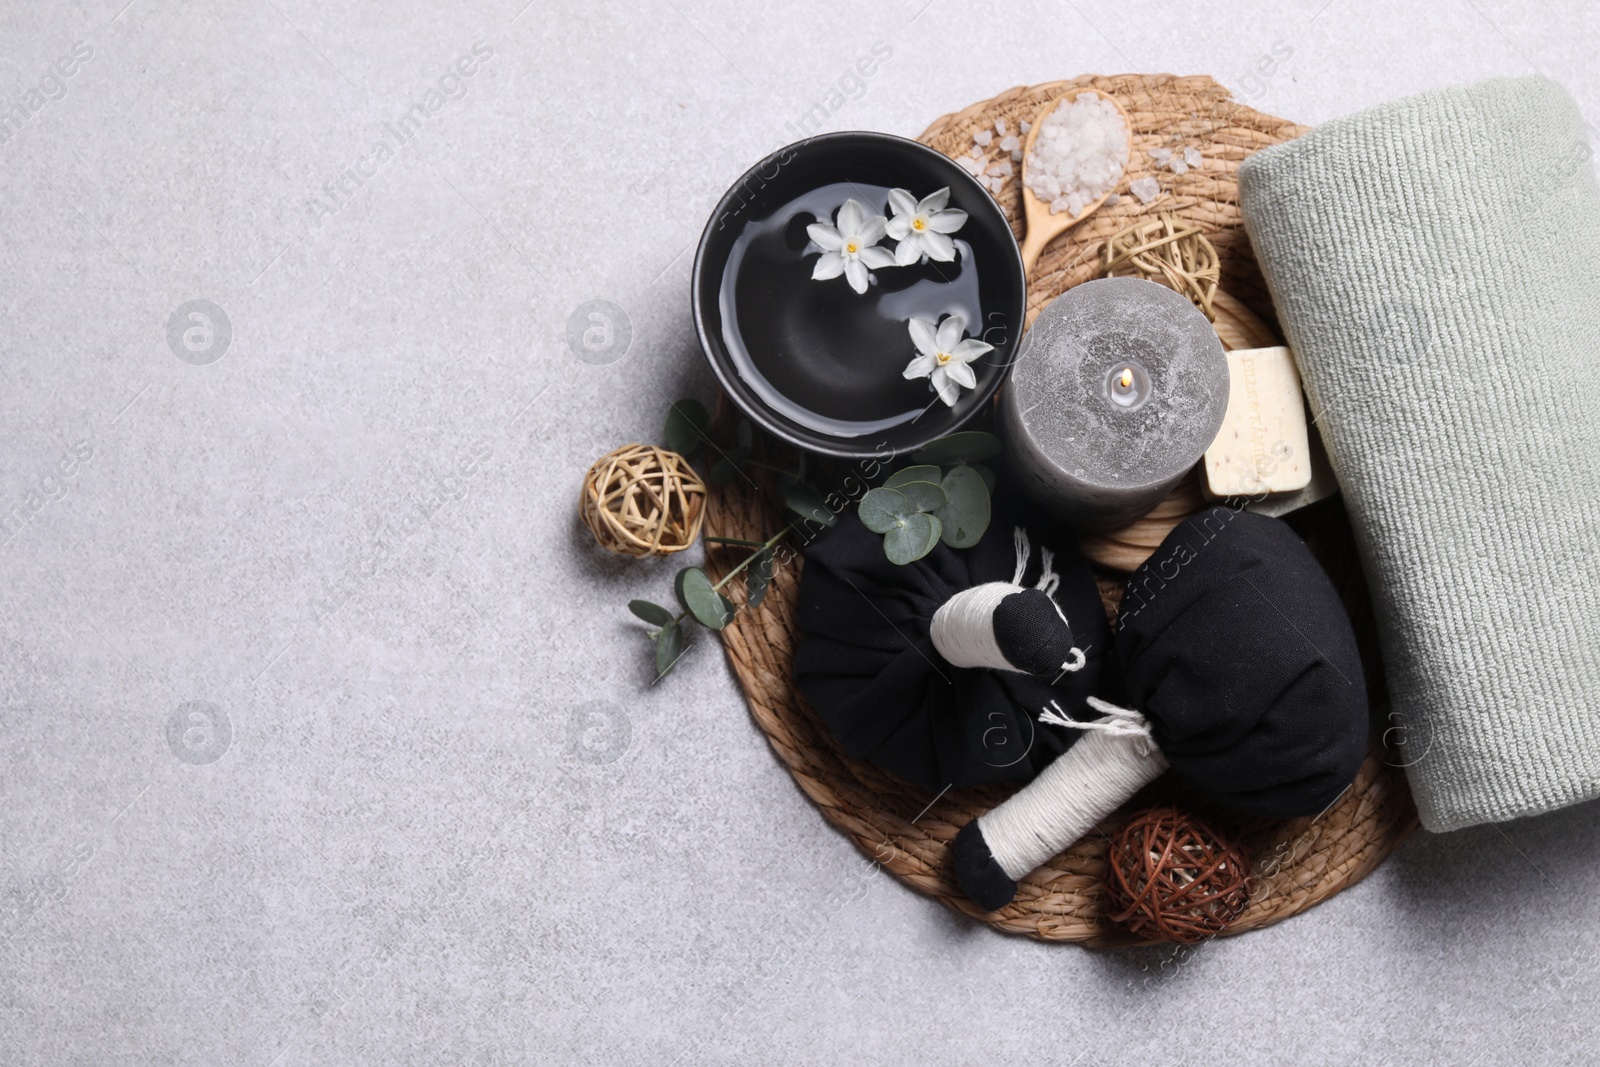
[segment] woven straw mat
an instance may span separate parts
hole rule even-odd
[[[1318,507],[1319,521],[1297,526],[1345,598],[1362,643],[1374,708],[1373,747],[1351,789],[1321,815],[1288,821],[1254,819],[1214,807],[1169,774],[1151,785],[1087,837],[1023,880],[1013,903],[996,913],[983,913],[962,894],[951,878],[947,854],[958,829],[1005,798],[1006,787],[971,788],[933,796],[865,763],[847,759],[794,688],[790,671],[798,634],[795,618],[800,559],[778,569],[766,600],[757,611],[741,611],[723,633],[725,650],[745,693],[752,715],[802,790],[866,855],[911,887],[958,911],[1003,930],[1046,940],[1106,946],[1138,943],[1136,938],[1105,920],[1104,884],[1109,836],[1133,811],[1158,800],[1175,800],[1241,842],[1253,860],[1254,886],[1249,908],[1226,933],[1235,934],[1275,923],[1320,903],[1373,871],[1417,823],[1402,771],[1386,762],[1380,746],[1389,723],[1369,604],[1348,526],[1336,501]],[[1120,199],[1054,241],[1039,262],[1028,293],[1029,318],[1065,289],[1094,277],[1103,240],[1145,212],[1172,211],[1205,227],[1222,261],[1222,289],[1244,308],[1227,317],[1253,344],[1277,344],[1272,309],[1241,224],[1236,194],[1238,163],[1253,151],[1305,133],[1304,128],[1231,101],[1228,92],[1207,76],[1124,75],[1087,77],[1017,88],[935,121],[918,139],[954,157],[971,151],[974,135],[1004,116],[1011,132],[1068,88],[1085,85],[1117,96],[1132,120],[1134,137],[1128,174],[1119,188]],[[738,479],[713,493],[705,530],[711,535],[763,540],[786,522],[772,486]],[[1154,170],[1149,148],[1200,149],[1204,164],[1182,176]],[[1157,176],[1164,194],[1147,206],[1128,193],[1128,181],[1147,174]],[[1022,237],[1017,174],[996,197]],[[1122,575],[1104,570],[1100,576],[1109,611],[1114,609]],[[721,549],[710,553],[709,569],[720,577],[741,556]],[[1219,315],[1218,329],[1233,346],[1228,321]],[[996,137],[989,153],[1001,159]]]

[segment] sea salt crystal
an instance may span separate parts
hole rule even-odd
[[[1021,133],[1025,135],[1031,132],[1032,126],[1031,122],[1027,121],[1021,121],[1019,125]]]
[[[1002,160],[991,165],[988,169],[987,174],[1003,177],[1009,177],[1013,172],[1013,167],[1011,162],[1007,160]]]
[[[1104,206],[1110,207],[1115,205],[1120,202],[1120,195],[1113,193],[1108,196],[1104,202]]]
[[[1148,204],[1158,197],[1161,191],[1158,181],[1154,177],[1146,176],[1130,183],[1130,191],[1144,204]]]
[[[970,156],[975,159],[983,159],[984,153],[981,147],[975,146],[970,151]]]
[[[987,147],[991,142],[994,135],[988,130],[984,130],[974,134],[974,140],[978,145]]]
[[[1173,153],[1170,149],[1159,147],[1148,150],[1148,155],[1156,161],[1160,165],[1165,165],[1171,158]]]
[[[1003,116],[995,121],[995,128],[996,132],[1003,136],[1007,133],[1007,123]]]
[[[1052,213],[1068,211],[1076,215],[1115,186],[1123,176],[1129,145],[1129,130],[1115,104],[1093,93],[1083,93],[1074,101],[1063,101],[1042,120],[1025,165],[1024,181],[1037,198],[1050,205]]]
[[[1011,135],[1003,138],[1000,142],[999,147],[1003,150],[1008,152],[1013,151],[1019,148],[1021,144],[1020,140],[1016,135]]]
[[[1187,172],[1188,166],[1182,158],[1174,157],[1169,162],[1170,169],[1176,174],[1181,175]]]
[[[1021,162],[1023,155],[1022,148],[1018,148],[1011,151],[1010,155],[1012,163]]]
[[[967,156],[956,158],[956,162],[964,168],[967,172],[976,176],[981,175],[983,168],[982,164],[977,160]]]
[[[1201,165],[1203,161],[1202,154],[1195,148],[1191,146],[1186,148],[1184,152],[1184,159],[1189,167],[1198,169]]]

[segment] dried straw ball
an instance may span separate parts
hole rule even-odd
[[[585,477],[580,505],[581,518],[603,549],[631,557],[661,556],[681,551],[692,545],[699,535],[705,515],[706,486],[684,456],[652,445],[631,444],[608,453],[593,464]]]
[[[1220,280],[1220,262],[1216,248],[1197,225],[1170,213],[1164,213],[1152,218],[1146,217],[1107,238],[1102,250],[1101,269],[1103,277],[1130,276],[1163,283],[1190,299],[1212,321],[1218,315],[1212,304]]]
[[[1175,805],[1153,807],[1134,816],[1113,838],[1106,881],[1112,920],[1139,936],[1168,942],[1195,943],[1218,934],[1243,913],[1250,897],[1249,863],[1242,849]]]

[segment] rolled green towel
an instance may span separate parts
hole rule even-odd
[[[1528,77],[1431,92],[1335,121],[1246,159],[1239,176],[1242,212],[1347,504],[1376,608],[1385,673],[1405,745],[1400,748],[1424,827],[1439,831],[1545,812],[1600,795],[1600,199],[1584,124],[1570,95],[1549,80]]]

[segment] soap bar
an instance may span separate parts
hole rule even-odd
[[[1213,498],[1256,497],[1271,493],[1288,493],[1303,489],[1311,482],[1312,469],[1304,402],[1294,360],[1287,346],[1229,351],[1226,355],[1229,366],[1229,401],[1222,427],[1205,455],[1205,490]]]

